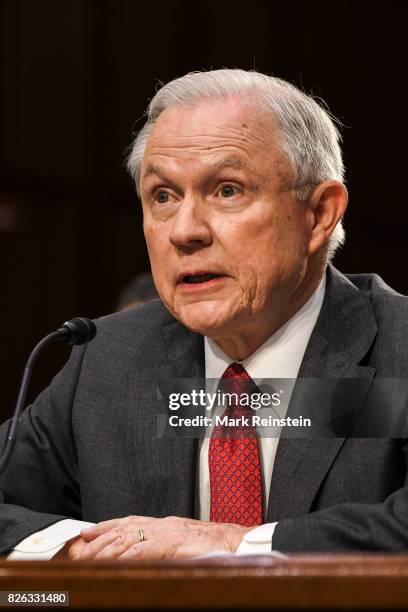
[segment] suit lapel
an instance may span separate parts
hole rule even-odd
[[[131,415],[128,436],[128,456],[135,457],[130,469],[133,490],[139,490],[137,512],[142,515],[148,515],[162,517],[171,515],[194,517],[196,500],[197,439],[175,436],[169,431],[168,420],[164,407],[158,400],[158,388],[166,381],[171,384],[173,378],[191,378],[200,379],[204,377],[204,359],[203,338],[189,330],[172,318],[169,324],[162,326],[162,361],[154,368],[149,368],[136,374],[130,387],[131,397],[129,401]],[[143,402],[143,409],[134,410],[134,400],[135,396]]]
[[[317,396],[325,399],[315,402],[310,402],[318,417],[325,413],[332,424],[337,419],[341,433],[323,433],[322,437],[300,438],[280,438],[274,464],[268,507],[267,522],[273,522],[285,517],[299,515],[309,512],[320,486],[344,443],[348,417],[357,413],[363,403],[375,372],[374,368],[363,366],[363,360],[372,345],[377,329],[369,299],[333,267],[329,266],[327,272],[326,293],[320,314],[305,353],[288,410],[288,416],[305,415],[306,393],[318,390]]]

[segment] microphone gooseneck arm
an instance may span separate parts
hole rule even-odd
[[[96,328],[93,322],[87,319],[81,318],[77,318],[66,322],[62,327],[44,337],[34,348],[28,358],[24,371],[14,414],[10,423],[5,444],[0,460],[0,475],[7,466],[14,448],[18,424],[21,412],[24,408],[33,365],[39,354],[50,344],[57,340],[70,344],[82,344],[92,339],[96,333]]]

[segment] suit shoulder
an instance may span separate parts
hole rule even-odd
[[[111,330],[118,334],[122,329],[128,332],[132,329],[147,329],[154,330],[175,320],[159,298],[155,300],[145,304],[136,305],[132,307],[100,317],[94,320],[98,330],[106,331]]]
[[[371,302],[377,322],[377,324],[387,320],[394,325],[399,321],[406,326],[408,322],[408,297],[396,291],[392,288],[378,275],[374,274],[349,274],[345,275],[352,284],[356,286],[358,290],[367,296]]]
[[[157,363],[163,359],[162,330],[166,325],[177,322],[165,307],[161,300],[155,300],[150,303],[136,306],[98,318],[94,320],[97,330],[94,340],[89,343],[87,350],[87,360],[97,360],[98,362],[115,361],[123,362],[131,358],[137,358],[144,361],[146,365],[150,362]]]
[[[403,304],[405,301],[408,305],[408,297],[398,292],[389,286],[378,274],[372,273],[363,273],[359,274],[345,274],[346,278],[361,291],[367,295],[371,299],[384,298],[386,297],[403,298],[400,300]]]
[[[352,274],[346,276],[357,288],[367,296],[371,303],[374,317],[378,330],[376,344],[376,349],[387,364],[387,371],[394,372],[390,364],[398,364],[398,371],[405,371],[408,360],[408,297],[399,293],[386,284],[382,278],[376,274]]]

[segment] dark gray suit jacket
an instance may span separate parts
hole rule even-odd
[[[159,300],[150,304],[107,316],[96,321],[97,337],[87,346],[74,348],[66,365],[21,417],[18,441],[9,466],[0,478],[0,553],[5,554],[26,536],[64,518],[75,518],[95,522],[131,515],[197,517],[196,496],[197,439],[188,438],[155,437],[157,424],[157,383],[165,377],[204,377],[203,337],[190,331],[171,316]],[[348,437],[327,437],[316,439],[280,439],[272,476],[267,522],[279,521],[273,539],[273,548],[284,551],[391,551],[408,550],[408,529],[407,442],[404,438],[363,439]],[[365,392],[353,399],[355,404],[363,403],[370,386],[376,378],[408,378],[408,298],[395,293],[377,275],[353,275],[346,277],[329,265],[325,299],[301,366],[299,377],[335,377],[358,378],[365,380]],[[7,422],[0,430],[2,445],[7,429]]]

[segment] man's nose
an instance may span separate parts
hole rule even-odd
[[[189,252],[194,251],[208,245],[212,242],[211,228],[208,222],[208,209],[205,202],[195,198],[190,197],[184,199],[180,204],[176,214],[173,218],[173,223],[170,235],[170,241],[178,250]]]

